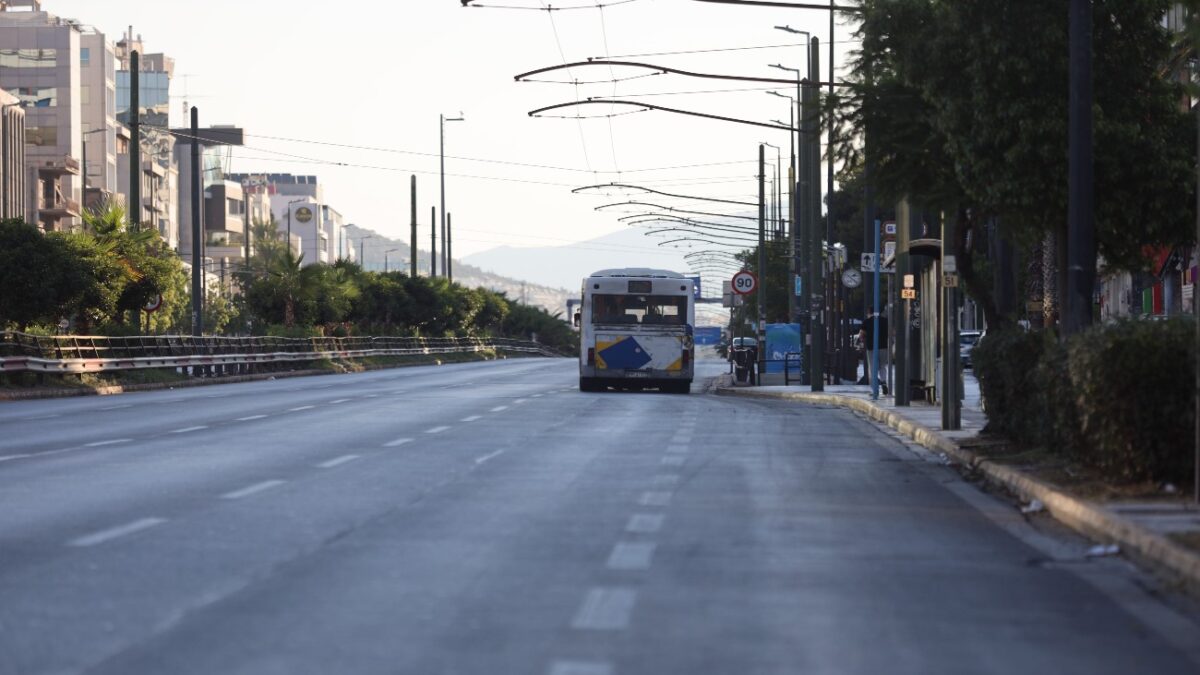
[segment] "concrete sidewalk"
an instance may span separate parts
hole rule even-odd
[[[1117,544],[1121,550],[1147,561],[1181,578],[1195,592],[1200,592],[1200,552],[1177,543],[1170,536],[1200,536],[1200,508],[1181,500],[1129,501],[1100,503],[1075,496],[1064,489],[1035,477],[1011,465],[1000,464],[981,457],[965,446],[979,434],[987,423],[986,415],[976,406],[963,405],[962,430],[942,431],[940,407],[920,402],[907,407],[897,407],[890,396],[871,401],[870,387],[863,385],[827,385],[824,392],[814,393],[799,385],[754,387],[733,385],[728,375],[714,391],[720,395],[789,400],[801,403],[838,406],[857,411],[878,422],[888,425],[932,451],[943,453],[952,461],[982,474],[985,478],[1010,490],[1027,503],[1037,500],[1054,518],[1102,544]]]

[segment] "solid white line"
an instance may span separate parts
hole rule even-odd
[[[548,675],[614,675],[613,665],[602,662],[559,661],[554,661],[551,665],[548,671]]]
[[[356,454],[348,454],[315,465],[320,468],[332,468],[358,459],[360,456]]]
[[[230,500],[239,499],[266,490],[282,485],[286,481],[278,480],[267,480],[250,486],[221,495],[221,498]]]
[[[260,414],[256,415],[253,415],[236,419],[235,421],[248,421],[266,418],[268,416],[264,414]]]
[[[476,459],[474,464],[478,465],[482,464],[504,453],[504,450],[499,450],[494,452]]]
[[[105,411],[109,411],[113,410],[124,409],[133,407],[132,404],[125,404],[123,405],[119,405],[111,406],[100,408],[100,410]]]
[[[443,432],[451,428],[448,426],[439,426],[431,428],[425,431],[425,433],[430,434],[435,434]]]
[[[683,466],[685,462],[686,458],[678,455],[670,455],[662,457],[661,464],[665,466]]]
[[[141,531],[160,524],[167,521],[162,518],[143,518],[127,524],[104,530],[72,540],[68,545],[79,547],[88,547]]]
[[[461,422],[472,422],[481,419],[481,415],[473,415],[462,419]]]
[[[650,491],[642,494],[637,502],[643,506],[664,507],[669,505],[672,497],[672,493],[661,491]]]
[[[187,433],[200,430],[207,429],[208,427],[204,425],[197,426],[189,427],[171,431],[170,433],[177,434]]]
[[[338,399],[330,402],[331,406],[333,404],[338,404],[348,402],[352,400],[353,399],[348,398],[344,398],[342,399]]]
[[[492,412],[500,412],[508,409],[509,406],[502,405],[494,407],[489,411]]]
[[[102,441],[98,441],[85,444],[85,447],[99,447],[109,445],[131,442],[134,439],[125,438],[120,439],[115,439]]]
[[[651,542],[618,542],[614,547],[605,565],[610,569],[619,570],[644,570],[650,567],[656,544]]]
[[[664,518],[664,514],[634,514],[630,519],[626,527],[627,532],[639,534],[652,534],[658,532],[662,526]]]
[[[383,444],[384,447],[396,447],[410,442],[414,439],[410,438],[401,438],[394,440]]]
[[[316,406],[310,405],[303,406],[288,409],[289,412],[300,411],[312,409]]]
[[[584,630],[621,630],[627,628],[637,597],[637,591],[627,588],[602,587],[590,589],[571,623],[573,628]]]

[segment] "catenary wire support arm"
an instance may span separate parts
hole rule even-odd
[[[792,127],[769,123],[685,110],[641,102],[610,99],[595,98],[581,101],[574,101],[552,105],[533,110],[527,114],[531,117],[535,117],[544,112],[575,106],[599,104],[606,105],[626,105],[637,106],[647,109],[686,115],[715,120],[761,127],[792,132],[797,131]]]

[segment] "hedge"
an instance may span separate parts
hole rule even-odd
[[[1196,352],[1195,324],[1189,317],[1162,321],[1129,320],[1096,327],[1062,342],[1052,334],[1011,330],[989,333],[972,352],[975,374],[979,381],[989,419],[988,430],[1008,437],[1015,442],[1071,457],[1119,482],[1154,481],[1186,484],[1192,473],[1195,408],[1193,395]]]

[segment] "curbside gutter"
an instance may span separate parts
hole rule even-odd
[[[716,395],[795,401],[808,404],[838,406],[859,412],[898,431],[928,449],[943,453],[959,464],[978,472],[991,482],[1004,486],[1025,500],[1039,499],[1055,519],[1090,538],[1119,545],[1123,550],[1180,576],[1194,590],[1200,589],[1200,556],[1173,541],[1095,503],[1072,495],[1016,469],[987,460],[934,431],[864,399],[836,394],[799,392],[766,392],[728,387],[716,387]]]

